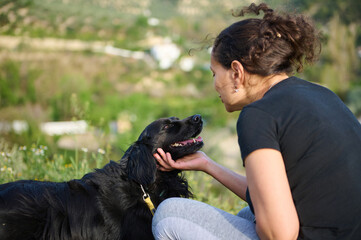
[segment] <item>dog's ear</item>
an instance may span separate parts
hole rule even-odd
[[[133,180],[139,183],[146,186],[154,182],[156,173],[156,166],[155,159],[152,154],[151,149],[146,145],[138,141],[129,148],[125,154],[128,159],[127,162],[127,172],[129,179]]]

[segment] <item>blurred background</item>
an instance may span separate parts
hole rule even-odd
[[[131,143],[135,141],[144,127],[157,118],[175,116],[181,118],[200,113],[206,122],[202,136],[205,142],[204,151],[217,161],[243,174],[242,164],[235,129],[238,113],[227,113],[213,88],[212,76],[209,67],[211,41],[221,30],[239,19],[232,17],[231,10],[260,1],[236,0],[140,0],[136,1],[120,0],[0,0],[0,183],[23,178],[45,180],[62,181],[81,176],[96,167],[101,167],[111,159],[118,160]],[[320,61],[297,76],[324,85],[337,93],[360,120],[361,114],[361,73],[360,68],[361,46],[361,3],[356,0],[286,0],[266,1],[271,7],[282,10],[300,12],[312,17],[323,34],[323,47]],[[198,199],[235,213],[245,204],[202,173],[186,173]]]

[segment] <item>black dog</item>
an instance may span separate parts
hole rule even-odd
[[[63,239],[90,240],[94,239],[99,240],[132,239],[140,240],[153,238],[151,230],[152,212],[143,199],[149,200],[148,195],[156,208],[165,198],[176,197],[192,197],[187,181],[178,171],[164,172],[158,171],[155,159],[152,154],[156,152],[156,148],[162,148],[176,159],[199,150],[204,145],[200,137],[196,138],[201,131],[203,123],[200,115],[195,115],[181,120],[173,117],[160,119],[147,126],[138,139],[125,153],[119,162],[111,161],[103,168],[87,174],[81,179],[59,183],[24,180],[0,185],[0,240],[32,240],[36,239],[53,240]]]

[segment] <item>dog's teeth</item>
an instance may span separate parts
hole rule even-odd
[[[170,145],[173,147],[179,147],[184,145],[179,143],[175,143]]]
[[[196,143],[196,141],[193,137],[193,142]]]

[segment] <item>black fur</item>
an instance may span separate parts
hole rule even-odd
[[[162,172],[157,170],[156,161],[152,154],[160,147],[172,154],[175,159],[194,152],[203,147],[203,142],[197,141],[182,147],[171,147],[173,143],[196,137],[202,131],[202,120],[199,114],[180,120],[175,117],[160,119],[148,125],[134,144],[128,148],[121,160],[117,162],[111,161],[101,169],[87,174],[82,178],[60,183],[23,180],[0,185],[0,240],[31,240],[35,239],[54,240],[63,240],[67,239],[80,240],[99,240],[134,239],[138,240],[153,239],[151,228],[152,215],[142,198],[143,193],[139,184],[142,184],[151,198],[156,207],[165,199],[172,197],[191,197],[187,182],[178,171]]]

